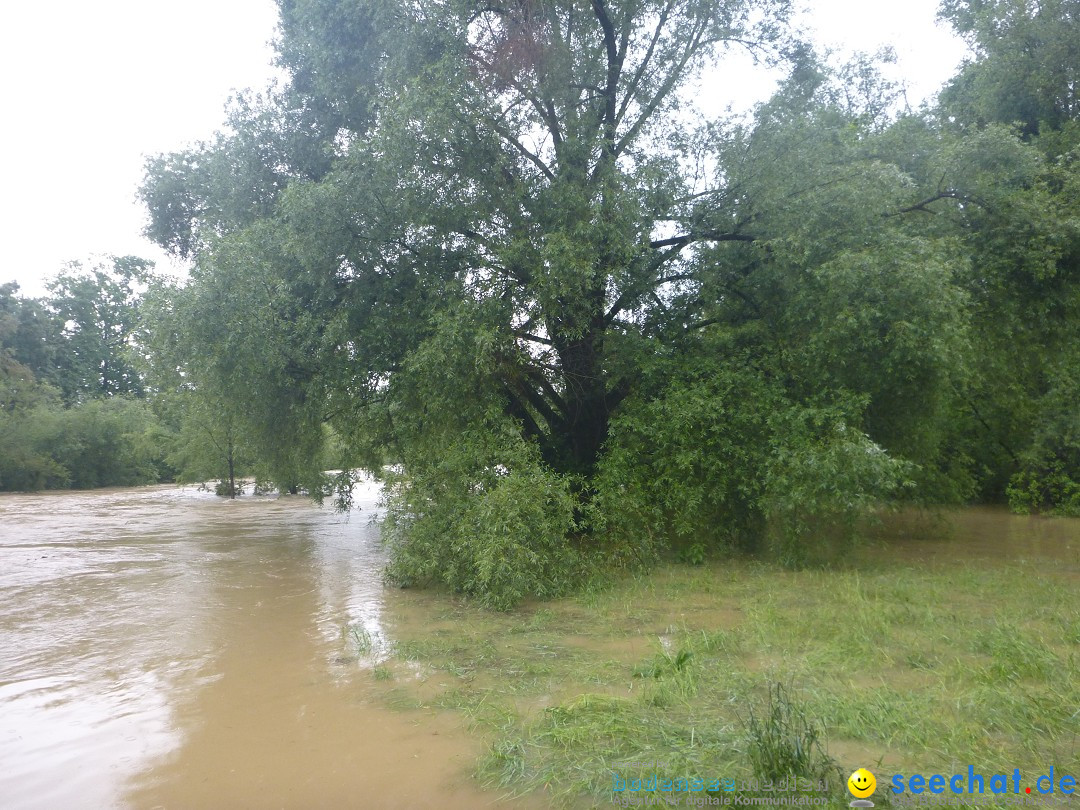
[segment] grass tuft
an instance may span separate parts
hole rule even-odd
[[[839,775],[838,767],[828,754],[824,742],[824,732],[819,722],[809,718],[804,710],[780,682],[768,686],[766,703],[762,711],[757,712],[750,706],[746,723],[748,742],[747,754],[754,775],[758,780],[776,782],[794,777],[824,782]]]

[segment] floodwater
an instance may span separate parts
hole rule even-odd
[[[378,492],[373,485],[357,488],[357,510],[345,515],[298,498],[246,497],[233,502],[191,489],[164,487],[0,496],[0,806],[7,810],[201,808],[443,808],[522,807],[480,790],[469,777],[482,743],[464,732],[456,715],[391,711],[381,702],[372,667],[394,641],[396,621],[431,626],[419,602],[381,584],[382,552],[371,520]],[[887,516],[878,534],[887,555],[927,564],[972,560],[1047,560],[1056,570],[1080,575],[1080,521],[1017,517],[999,509],[966,509],[935,517],[915,513]]]
[[[880,543],[864,550],[864,555],[882,551],[887,559],[915,563],[938,564],[973,563],[999,565],[1017,562],[1027,562],[1048,567],[1058,574],[1080,575],[1080,519],[1012,514],[1002,506],[973,506],[939,511],[906,510],[885,516],[871,533]]]
[[[376,703],[371,666],[387,639],[383,613],[396,592],[381,585],[382,551],[370,520],[378,490],[365,484],[356,491],[359,509],[344,515],[297,497],[225,500],[191,489],[166,487],[0,496],[0,806],[8,810],[104,808],[465,808],[512,806],[476,788],[469,775],[480,749],[452,717],[389,710]]]

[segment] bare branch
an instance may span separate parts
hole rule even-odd
[[[672,283],[680,281],[693,280],[698,278],[697,274],[693,273],[684,273],[658,278],[655,283],[655,286],[659,286],[666,283]]]
[[[550,346],[554,346],[555,344],[551,339],[523,331],[519,330],[512,330],[512,334],[521,339]]]
[[[537,155],[527,148],[504,126],[496,121],[491,121],[492,127],[499,136],[542,172],[550,181],[555,179],[554,174],[544,161]]]

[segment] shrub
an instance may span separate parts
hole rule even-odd
[[[33,490],[46,488],[124,486],[157,482],[164,468],[162,442],[154,437],[160,429],[149,407],[144,401],[118,397],[96,400],[64,409],[53,403],[43,403],[24,411],[0,414],[0,490]]]
[[[1070,516],[1080,516],[1080,406],[1080,380],[1074,367],[1078,358],[1072,357],[1071,362],[1063,363],[1051,373],[1051,384],[1047,394],[1040,400],[1032,444],[1022,456],[1022,468],[1012,476],[1006,491],[1011,508],[1019,513],[1044,512]]]
[[[679,560],[700,561],[707,548],[759,549],[761,542],[782,563],[795,566],[832,557],[851,548],[858,518],[898,489],[912,466],[892,457],[858,428],[862,410],[861,401],[843,392],[831,394],[827,405],[791,401],[766,374],[749,367],[731,366],[673,383],[652,400],[631,402],[612,425],[612,437],[597,480],[597,506],[604,526],[616,536],[618,545],[629,556],[645,556],[672,549]]]
[[[708,548],[755,547],[762,524],[761,506],[769,448],[766,415],[780,398],[764,380],[744,369],[731,369],[672,383],[656,398],[630,400],[611,426],[611,434],[596,482],[598,510],[603,524],[624,556],[646,558],[671,548],[681,559],[700,560]]]
[[[578,554],[571,545],[576,500],[567,477],[558,475],[542,464],[533,446],[519,440],[486,460],[475,446],[461,445],[438,466],[390,478],[383,535],[391,550],[387,579],[402,586],[440,583],[496,609],[508,609],[527,597],[551,597],[565,592],[569,585],[579,580],[582,568]]]
[[[806,408],[775,415],[778,438],[768,474],[763,504],[768,518],[768,542],[772,553],[784,566],[797,567],[812,562],[828,562],[850,550],[855,542],[857,522],[872,506],[891,495],[901,484],[910,465],[891,457],[867,436],[849,425],[843,410],[836,408]]]

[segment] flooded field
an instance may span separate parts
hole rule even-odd
[[[870,551],[880,550],[891,562],[954,564],[979,563],[998,565],[1029,562],[1034,565],[1045,565],[1056,570],[1080,575],[1080,519],[1019,515],[1010,513],[1004,507],[975,506],[936,512],[907,511],[884,516],[881,524],[870,531],[871,537],[881,542],[871,546]]]
[[[377,495],[373,486],[359,493],[360,510],[344,516],[300,498],[223,500],[192,489],[155,488],[0,497],[0,805],[9,810],[39,808],[308,808],[345,806],[471,808],[492,804],[468,779],[478,748],[454,719],[421,712],[395,712],[372,704],[370,670],[357,662],[355,638],[384,639],[381,547],[369,522]]]
[[[1019,517],[994,509],[888,516],[863,554],[860,572],[787,574],[744,561],[691,568],[667,565],[616,588],[498,615],[436,594],[387,590],[381,582],[382,552],[370,521],[378,492],[369,485],[358,492],[359,509],[345,516],[301,498],[223,500],[192,489],[168,487],[0,497],[0,804],[5,808],[425,808],[525,807],[479,788],[471,773],[494,736],[503,752],[488,772],[547,789],[569,807],[582,793],[602,796],[612,766],[683,750],[681,723],[690,731],[682,768],[726,775],[743,767],[736,705],[756,699],[766,678],[784,679],[805,691],[807,709],[827,721],[840,759],[920,764],[931,739],[939,756],[973,761],[1015,750],[1035,766],[1077,752],[1074,707],[1079,682],[1070,664],[1080,642],[1080,521]],[[909,695],[925,695],[926,717],[913,717]],[[978,736],[984,722],[997,724],[994,738]],[[480,726],[479,735],[465,732],[466,719]]]

